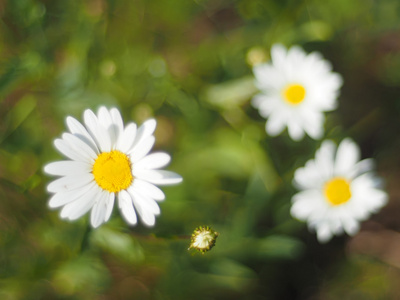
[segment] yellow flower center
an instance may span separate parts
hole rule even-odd
[[[305,88],[302,85],[298,84],[290,84],[285,88],[283,92],[284,98],[286,101],[292,105],[297,105],[301,103],[304,100],[306,92]]]
[[[324,189],[325,196],[328,202],[334,206],[340,205],[350,200],[351,196],[350,186],[349,182],[345,179],[340,177],[336,177],[326,183]]]
[[[95,181],[101,188],[110,192],[115,193],[127,188],[130,186],[133,180],[133,177],[131,173],[131,166],[129,158],[124,154],[116,150],[109,152],[104,152],[99,155],[96,159],[94,164],[92,172],[94,176]]]

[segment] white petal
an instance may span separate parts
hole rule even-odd
[[[266,97],[264,97],[266,96],[262,94],[258,94],[254,96],[251,100],[251,104],[254,108],[259,109],[259,108],[263,103],[264,102]],[[269,113],[272,111],[269,111],[271,110],[267,111]]]
[[[318,225],[318,226],[316,229],[318,241],[321,243],[325,243],[329,241],[332,237],[333,235],[330,228],[328,224],[324,222],[324,223]]]
[[[78,121],[72,117],[68,116],[66,120],[68,128],[69,128],[70,132],[78,137],[83,141],[86,143],[98,154],[99,152],[95,142],[84,126]]]
[[[95,183],[93,182],[92,182],[74,190],[73,190],[66,192],[59,192],[55,194],[50,198],[49,203],[49,207],[52,208],[56,208],[64,205],[74,201],[89,191],[89,189],[94,188]]]
[[[134,147],[129,153],[131,158],[131,162],[134,163],[140,160],[149,153],[155,142],[155,140],[154,136],[149,136],[141,142],[137,144]]]
[[[76,161],[89,162],[87,158],[87,155],[85,155],[76,150],[68,143],[64,140],[60,139],[56,139],[54,142],[55,147],[63,154],[67,157],[71,159]]]
[[[85,185],[93,181],[94,181],[93,174],[89,173],[84,173],[80,175],[68,176],[62,177],[51,182],[47,187],[48,191],[53,193],[70,191]]]
[[[272,90],[283,86],[287,80],[285,78],[283,72],[279,72],[276,67],[267,63],[262,64],[258,65],[253,68],[253,72],[255,76],[255,86],[260,90],[264,92],[268,93]],[[252,104],[257,105],[257,101]]]
[[[111,144],[112,145],[116,145],[117,140],[119,135],[119,129],[118,125],[113,123],[113,119],[110,112],[103,106],[99,108],[98,114],[98,118],[99,122],[107,131],[110,138]]]
[[[343,220],[343,225],[344,229],[348,235],[352,236],[356,234],[359,230],[359,224],[356,220],[349,218],[345,220]]]
[[[137,127],[135,123],[130,123],[123,131],[119,138],[117,142],[116,149],[117,149],[124,153],[128,153],[128,152],[132,147],[135,140],[136,135]]]
[[[87,128],[89,132],[93,138],[95,140],[98,147],[102,152],[107,152],[111,151],[111,140],[108,132],[106,128],[101,124],[99,122],[95,114],[90,110],[86,110],[84,113],[84,121]]]
[[[282,114],[274,113],[272,114],[271,114],[267,121],[266,126],[266,132],[271,136],[275,136],[281,133],[284,129],[287,124],[285,118]]]
[[[99,197],[93,206],[92,210],[91,211],[91,219],[90,217],[92,228],[96,228],[102,224],[104,222],[107,209],[106,202],[108,198],[108,192],[102,190]]]
[[[113,107],[110,111],[111,116],[112,118],[113,124],[115,124],[117,126],[118,130],[118,135],[122,134],[124,127],[122,118],[120,113],[118,109],[114,108]]]
[[[273,64],[277,66],[281,66],[285,64],[286,64],[286,54],[287,50],[286,49],[283,45],[279,44],[274,44],[271,48],[271,56]]]
[[[161,201],[165,199],[165,195],[162,190],[157,187],[154,185],[148,182],[135,178],[132,185],[135,190],[142,194],[147,195],[152,198],[158,201]]]
[[[334,143],[330,140],[325,140],[321,145],[321,146],[316,152],[315,157],[315,161],[316,167],[321,175],[324,179],[328,179],[334,176],[334,155],[336,147]]]
[[[299,189],[317,189],[321,188],[322,184],[324,184],[326,179],[322,177],[319,170],[316,165],[315,160],[311,160],[307,161],[304,167],[300,168],[297,169],[294,174],[294,178],[293,182],[294,186],[298,188]]]
[[[88,162],[92,160],[94,161],[97,157],[97,153],[87,144],[78,137],[72,134],[68,133],[64,133],[62,136],[63,140],[65,140],[73,149],[81,154]]]
[[[306,220],[314,212],[319,210],[320,203],[321,201],[320,196],[320,192],[316,190],[305,190],[293,195],[292,200],[293,204],[290,212],[292,216],[300,220]]]
[[[118,195],[118,197],[119,207],[122,214],[122,215],[128,224],[135,225],[137,222],[137,217],[134,209],[132,200],[130,195],[125,190],[121,190]]]
[[[287,124],[289,136],[295,141],[298,141],[304,138],[304,133],[303,128],[299,125],[297,120],[291,119],[292,120],[288,120],[288,124]]]
[[[133,175],[138,178],[149,182],[158,185],[169,185],[176,184],[182,182],[182,177],[178,174],[174,172],[163,170],[134,170]]]
[[[97,186],[93,186],[88,192],[80,197],[74,201],[64,206],[60,214],[61,218],[67,218],[70,220],[75,220],[79,218],[88,212],[93,206],[96,200],[100,196],[101,190]]]
[[[155,217],[153,213],[147,208],[146,204],[146,200],[143,198],[138,194],[131,190],[130,191],[129,193],[132,198],[135,207],[143,223],[149,227],[154,226],[155,222]]]
[[[112,213],[115,199],[115,193],[109,193],[108,198],[106,202],[106,207],[107,205],[105,217],[104,219],[104,222],[107,222],[109,219]]]
[[[355,178],[352,182],[352,192],[354,196],[355,200],[357,200],[357,210],[360,207],[366,207],[369,212],[377,212],[382,206],[386,204],[388,200],[388,196],[386,192],[377,188],[374,188],[375,184],[374,179],[371,174],[367,173]]]
[[[354,167],[349,173],[349,178],[354,178],[362,174],[369,172],[374,169],[375,164],[373,159],[365,159],[363,160],[358,162]]]
[[[92,169],[92,165],[88,163],[79,161],[58,161],[56,162],[50,163],[45,166],[44,169],[45,172],[52,175],[64,176],[73,175],[79,175],[83,173],[90,173]]]
[[[347,176],[354,168],[355,164],[359,161],[360,155],[360,151],[358,147],[350,138],[345,138],[340,144],[338,148],[336,156],[335,173],[338,175]]]
[[[101,106],[98,111],[97,117],[98,117],[99,122],[103,127],[107,128],[112,125],[112,119],[110,114],[106,107],[102,106]]]
[[[171,157],[166,153],[153,153],[151,154],[146,156],[140,160],[135,163],[135,168],[152,169],[156,169],[161,168],[167,165],[170,161]]]
[[[145,210],[150,212],[155,215],[159,215],[160,213],[160,209],[156,201],[150,197],[149,198],[148,194],[144,194],[140,193],[140,191],[132,187],[129,187],[127,191],[131,196],[133,200],[135,197],[140,200],[142,210]]]
[[[115,132],[118,134],[115,136],[119,137],[122,133],[124,130],[124,123],[122,119],[121,115],[118,109],[114,108],[111,108],[110,112],[112,121],[113,123],[113,127],[115,128]]]
[[[322,137],[323,133],[323,125],[325,118],[324,114],[317,111],[306,109],[302,110],[301,120],[304,129],[311,138],[315,139],[319,139]]]
[[[150,119],[146,121],[138,128],[135,141],[133,147],[140,143],[143,140],[149,137],[154,133],[156,126],[156,120],[154,119]]]
[[[270,116],[274,115],[279,118],[279,120],[283,121],[286,126],[286,111],[282,109],[282,102],[279,96],[272,92],[267,95],[260,95],[256,98],[255,99],[253,98],[256,104],[258,100],[259,107],[258,107],[260,115],[265,118],[269,118]],[[262,98],[260,100],[256,99],[258,98]]]
[[[98,146],[99,143],[98,142],[93,133],[96,131],[96,127],[98,126],[98,120],[96,115],[90,110],[88,109],[84,111],[83,117],[85,125],[89,133]]]

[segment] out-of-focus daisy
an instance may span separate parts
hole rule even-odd
[[[84,126],[71,116],[67,117],[66,122],[70,133],[62,133],[62,139],[56,139],[54,143],[56,148],[69,159],[48,164],[44,169],[46,173],[62,177],[50,183],[47,187],[48,192],[54,193],[49,202],[50,208],[57,208],[62,207],[60,215],[63,219],[76,220],[91,210],[90,222],[94,229],[109,219],[113,209],[115,196],[118,200],[118,206],[124,218],[128,223],[133,225],[137,223],[137,212],[144,224],[152,227],[155,223],[155,216],[161,212],[156,201],[163,201],[166,195],[155,185],[168,185],[180,183],[183,179],[176,173],[159,169],[169,164],[170,156],[163,152],[149,154],[154,144],[155,140],[153,133],[156,127],[156,121],[152,119],[146,121],[138,129],[136,123],[130,123],[125,127],[120,113],[115,107],[110,110],[100,106],[97,116],[90,110],[84,111]]]
[[[358,147],[350,138],[342,140],[336,151],[336,146],[331,140],[324,141],[317,151],[314,159],[308,161],[305,166],[296,170],[294,176],[294,183],[301,191],[293,196],[292,201],[291,213],[294,217],[308,222],[309,227],[317,232],[317,237],[320,242],[325,242],[331,239],[334,234],[339,235],[344,231],[351,236],[359,232],[359,222],[368,218],[370,214],[378,211],[387,201],[388,195],[379,188],[381,180],[372,174],[373,164],[372,159],[365,159],[360,161],[360,151]]]
[[[296,141],[302,139],[305,133],[315,139],[321,138],[323,133],[323,125],[325,117],[323,112],[335,109],[337,105],[336,101],[342,82],[341,76],[332,72],[332,65],[321,57],[320,53],[314,52],[307,55],[300,47],[295,46],[287,50],[280,44],[271,47],[271,62],[257,65],[253,68],[256,86],[262,92],[253,98],[252,103],[254,107],[258,109],[261,116],[268,119],[266,125],[266,132],[272,136],[279,135],[287,126],[290,137]]]

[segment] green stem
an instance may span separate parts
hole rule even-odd
[[[90,232],[92,231],[92,228],[89,221],[87,224],[87,226],[83,236],[80,249],[80,253],[82,253],[86,250],[88,249],[89,243]]]

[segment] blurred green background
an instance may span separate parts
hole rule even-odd
[[[0,299],[155,299],[159,300],[210,299],[400,299],[400,219],[399,154],[400,144],[400,2],[396,0],[134,0],[0,0]],[[304,224],[290,217],[290,200],[295,191],[291,184],[293,172],[311,158],[320,142],[307,138],[295,144],[285,133],[275,138],[268,137],[264,130],[265,122],[248,102],[256,92],[253,85],[252,62],[267,58],[271,44],[300,45],[308,52],[320,51],[344,78],[338,110],[327,114],[326,137],[338,141],[349,135],[361,146],[363,158],[376,158],[378,174],[383,177],[391,200],[381,212],[362,224],[361,232],[353,238],[341,236],[322,246]],[[156,149],[168,151],[173,159],[169,168],[185,177],[181,185],[164,188],[168,199],[161,203],[161,213],[153,229],[142,226],[129,227],[122,221],[116,206],[111,221],[88,233],[87,216],[73,223],[60,220],[57,211],[48,210],[46,186],[51,179],[43,174],[43,164],[62,158],[53,147],[53,140],[65,130],[65,117],[70,114],[80,120],[85,108],[96,110],[101,105],[120,108],[125,120],[140,123],[153,116],[158,120]],[[199,225],[210,225],[220,234],[215,247],[204,255],[188,251],[190,233]]]

